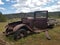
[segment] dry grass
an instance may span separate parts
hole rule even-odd
[[[31,35],[25,38],[19,39],[18,41],[14,41],[13,38],[10,37],[6,38],[2,32],[5,30],[4,26],[8,23],[6,22],[0,22],[0,39],[5,42],[6,42],[6,45],[60,45],[60,26],[56,27],[53,29],[49,30],[49,33],[52,39],[51,40],[47,40],[43,32],[39,34],[37,34]],[[0,45],[2,45],[1,43]]]

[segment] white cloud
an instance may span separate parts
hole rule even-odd
[[[19,12],[17,13],[22,12],[26,13],[31,11],[30,8],[23,8],[25,9],[21,8],[19,9],[17,9],[16,12]]]
[[[39,10],[48,10],[50,12],[56,11],[60,11],[60,5],[53,5],[49,7],[42,8]]]
[[[5,8],[1,7],[0,6],[0,10],[7,10]]]
[[[54,3],[58,3],[57,5],[48,6],[50,7],[47,6],[43,7],[41,6],[48,5],[51,1],[53,4],[54,1],[58,1],[56,0],[15,0],[17,3],[11,6],[14,6],[12,7],[16,9],[16,12],[27,12],[39,10],[48,10],[49,12],[56,11],[60,10],[60,5],[59,6],[58,4],[60,4],[60,2],[60,1]]]
[[[18,12],[22,11],[25,12],[23,11],[28,12],[36,10],[37,6],[39,6],[44,5],[42,4],[48,1],[46,0],[47,1],[37,0],[24,0],[26,1],[20,0],[16,0],[17,2],[18,3],[13,5],[15,9],[16,8],[17,9],[16,12],[20,11]],[[21,3],[20,4],[20,2],[21,2]]]
[[[60,1],[59,0],[58,5],[60,5]]]
[[[0,4],[5,4],[1,1],[3,0],[0,0]]]

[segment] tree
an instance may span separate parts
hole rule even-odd
[[[8,20],[7,19],[2,13],[1,11],[0,14],[0,22],[4,22]]]

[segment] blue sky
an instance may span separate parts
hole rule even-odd
[[[44,10],[48,10],[49,12],[60,11],[60,0],[0,0],[0,12],[2,12],[4,14],[17,13],[24,12],[25,13],[30,12],[37,11],[41,10],[39,11]]]

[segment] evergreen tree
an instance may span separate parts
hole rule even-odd
[[[1,11],[0,14],[0,22],[4,22],[8,20],[7,19],[2,13]]]

